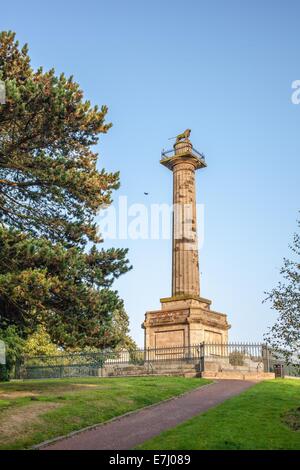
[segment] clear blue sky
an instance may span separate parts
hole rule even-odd
[[[206,154],[208,168],[197,174],[198,202],[205,204],[205,240],[200,255],[202,278],[201,295],[213,300],[213,308],[228,314],[232,328],[230,338],[234,340],[261,340],[264,332],[275,321],[275,315],[262,301],[265,292],[277,283],[283,255],[287,255],[299,210],[300,134],[300,107],[291,103],[291,82],[300,78],[299,45],[299,25],[300,5],[298,1],[255,0],[163,1],[99,0],[73,1],[18,1],[1,3],[0,28],[15,30],[21,43],[28,42],[33,65],[73,74],[92,103],[107,104],[113,128],[99,143],[100,166],[121,172],[121,188],[116,195],[127,195],[130,202],[171,202],[172,181],[170,172],[159,165],[160,149],[170,145],[167,139],[188,127],[192,129],[192,140],[195,147]],[[113,246],[127,246],[134,269],[116,283],[130,317],[132,334],[139,344],[143,345],[143,335],[140,326],[146,310],[159,308],[159,298],[170,295],[171,257],[171,242],[142,240],[134,241],[118,240]],[[144,190],[149,192],[147,199],[143,194]]]

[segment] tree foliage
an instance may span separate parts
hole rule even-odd
[[[96,169],[97,155],[91,149],[98,141],[100,133],[106,133],[111,125],[104,122],[108,107],[104,106],[99,110],[83,99],[83,93],[72,77],[68,78],[63,74],[56,76],[54,70],[44,72],[42,68],[35,70],[31,67],[27,44],[21,49],[12,32],[1,32],[0,37],[0,79],[6,83],[6,104],[0,106],[0,214],[2,222],[10,226],[34,235],[46,235],[49,239],[69,244],[84,243],[88,240],[95,242],[100,240],[93,217],[103,205],[111,203],[111,192],[119,186],[119,174]]]
[[[0,108],[0,326],[3,330],[12,324],[24,339],[45,327],[45,334],[49,334],[52,342],[63,348],[89,348],[114,346],[128,339],[128,318],[124,310],[123,302],[115,291],[111,289],[113,281],[130,268],[126,259],[127,250],[117,249],[99,250],[96,245],[100,240],[94,217],[102,207],[111,203],[111,192],[119,186],[119,174],[97,169],[97,153],[92,150],[98,142],[100,134],[107,132],[111,125],[105,122],[107,107],[92,107],[89,101],[85,101],[79,85],[70,77],[56,75],[54,70],[45,71],[41,68],[35,70],[31,67],[27,44],[21,48],[13,32],[1,32],[0,37],[0,80],[5,81],[6,101]]]
[[[293,239],[293,243],[290,247],[293,253],[293,259],[284,259],[283,265],[280,272],[283,277],[283,281],[279,282],[278,286],[270,291],[266,300],[271,301],[271,308],[278,312],[278,318],[275,324],[265,336],[265,338],[279,356],[283,356],[288,364],[300,360],[300,233],[295,233]],[[298,221],[298,227],[300,227],[300,221]]]
[[[115,291],[110,289],[114,279],[128,271],[129,267],[126,258],[127,250],[121,249],[97,250],[95,246],[85,252],[76,247],[66,248],[60,243],[54,244],[44,238],[33,238],[12,229],[8,230],[0,227],[0,328],[12,324],[17,326],[23,337],[33,333],[39,325],[45,325],[53,343],[66,348],[90,346],[95,347],[114,347],[128,332],[128,317],[124,311],[123,302]]]

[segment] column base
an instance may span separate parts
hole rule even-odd
[[[183,295],[185,294],[161,299],[161,310],[145,312],[145,320],[142,325],[145,331],[145,348],[165,348],[179,346],[191,346],[202,342],[211,343],[227,343],[230,326],[227,321],[227,315],[210,310],[211,301],[202,297]]]

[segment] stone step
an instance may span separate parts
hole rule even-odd
[[[207,371],[202,373],[201,376],[202,378],[215,379],[221,379],[242,380],[263,380],[276,378],[275,377],[274,373],[256,372],[247,372],[235,370],[230,371],[226,371],[218,372]]]
[[[194,367],[177,368],[161,367],[158,368],[154,367],[148,369],[144,367],[132,367],[114,368],[105,368],[99,371],[99,376],[111,377],[132,376],[162,375],[169,376],[176,376],[193,377],[200,376],[199,371]]]

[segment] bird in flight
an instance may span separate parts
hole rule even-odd
[[[144,192],[144,195],[148,195],[149,193],[148,192]]]

